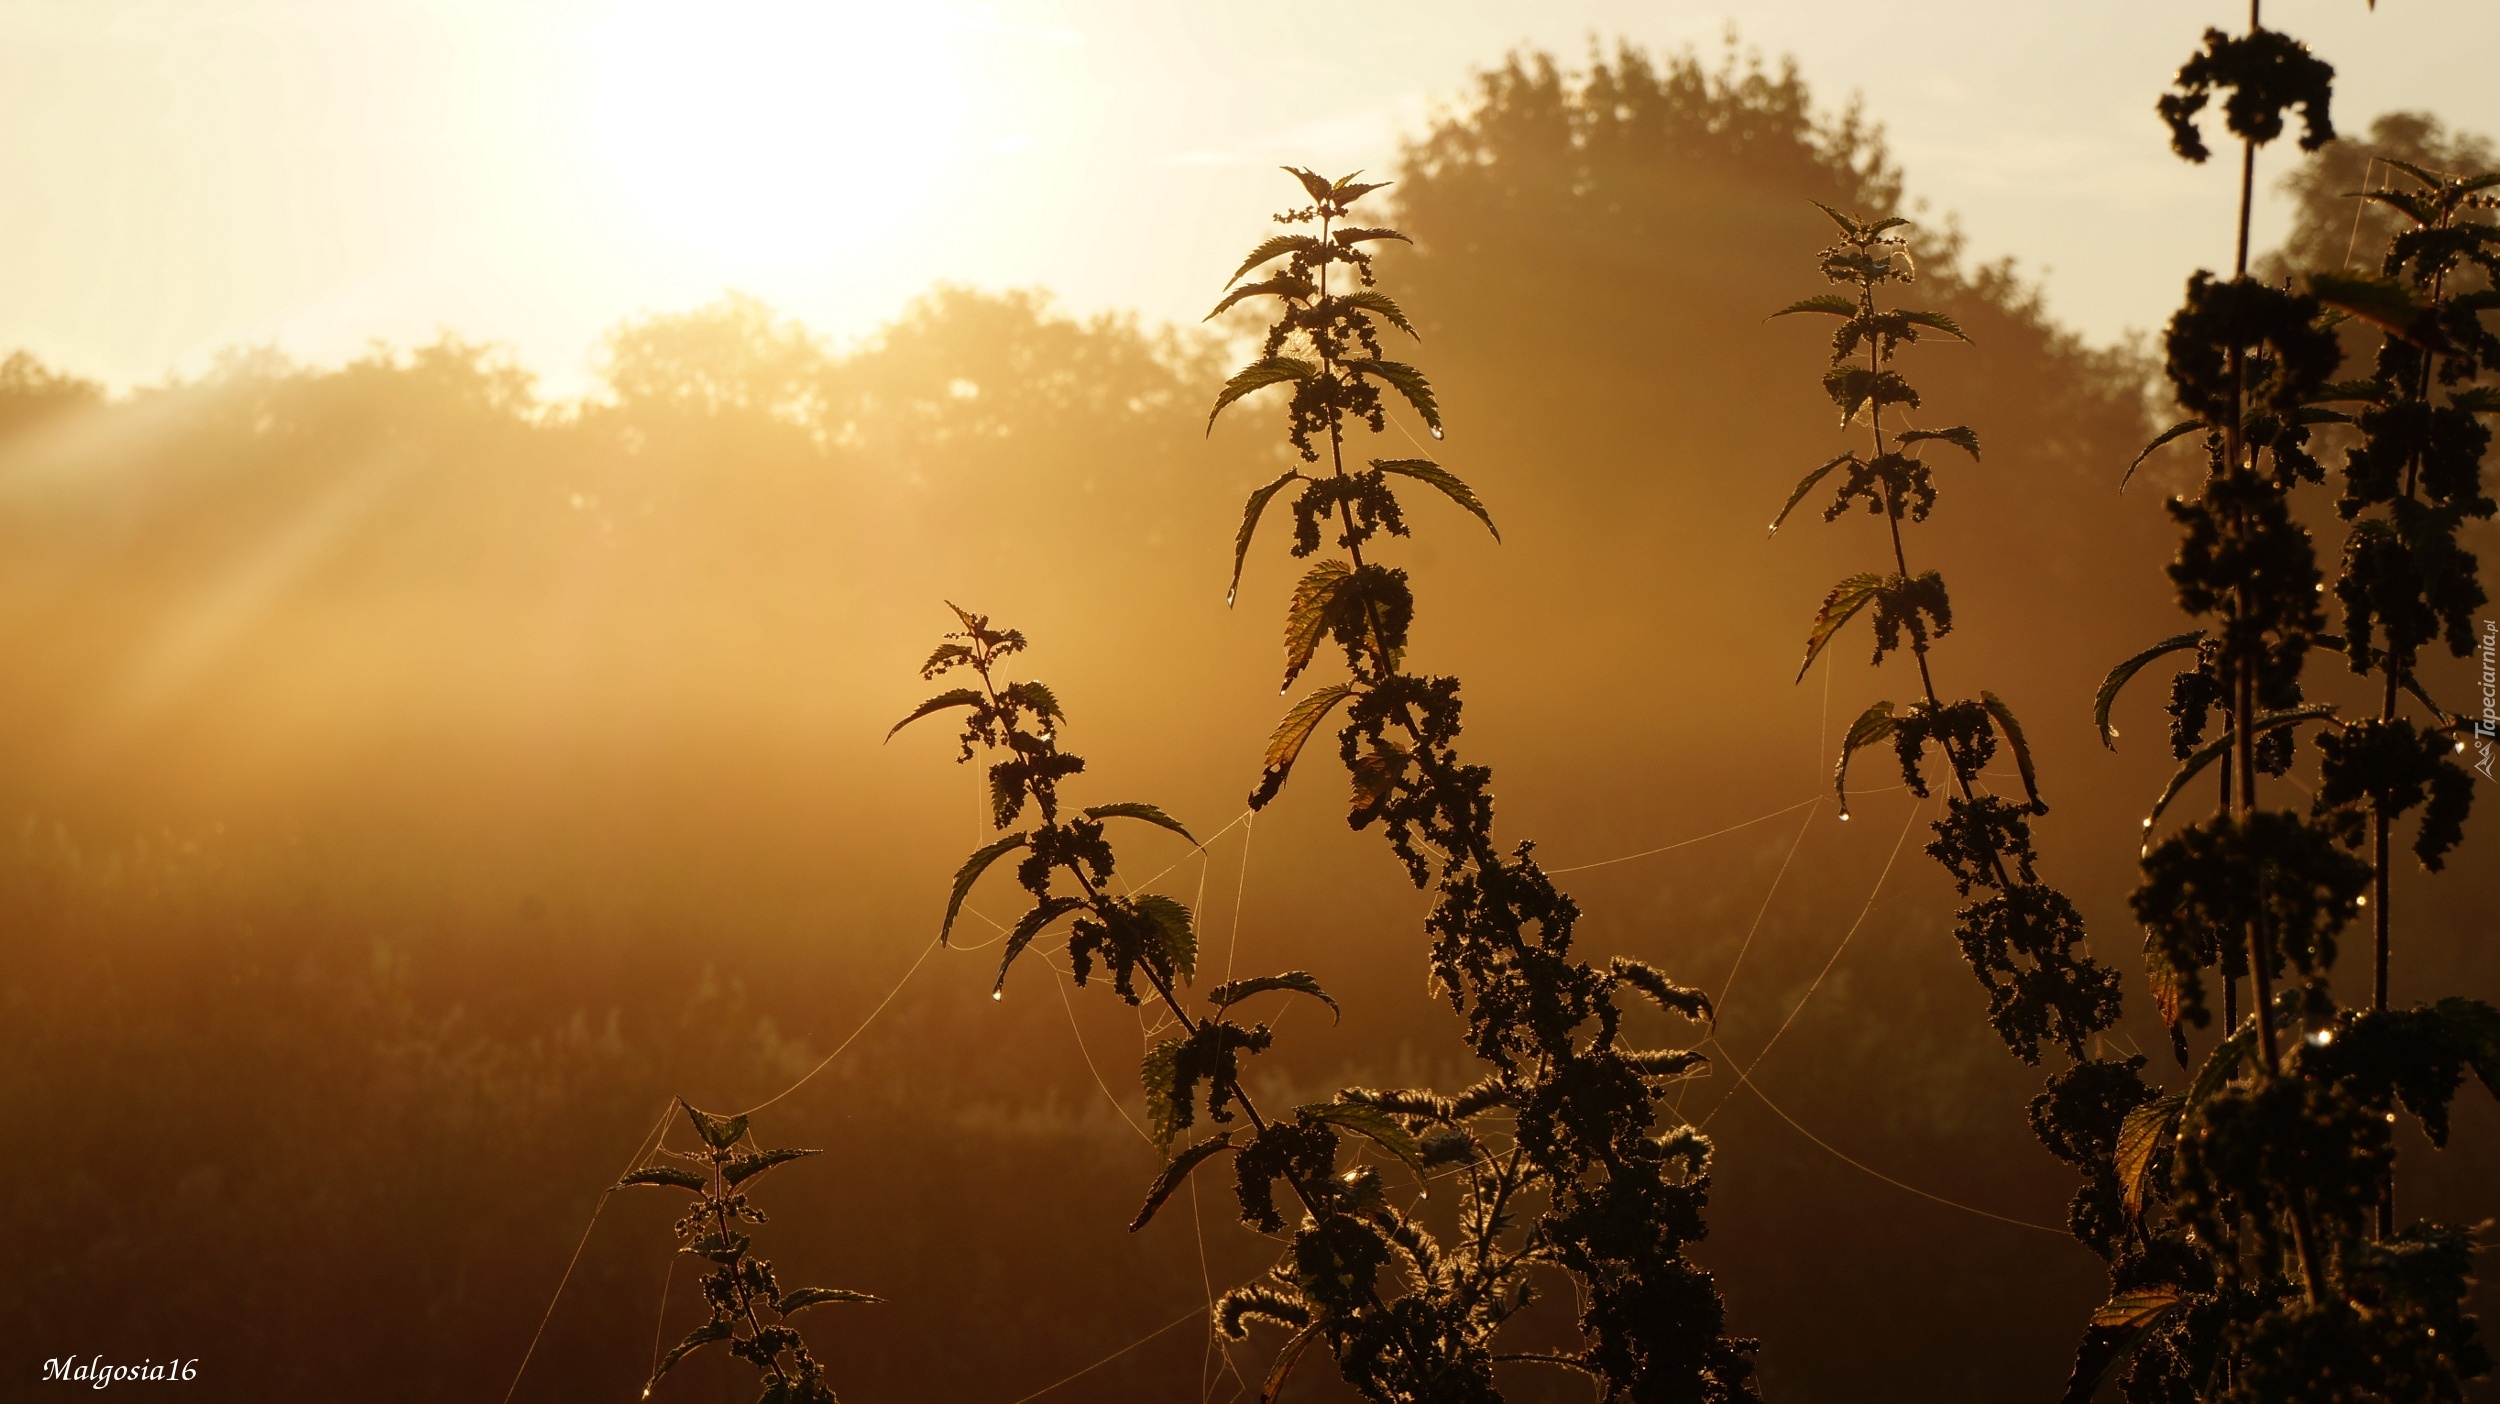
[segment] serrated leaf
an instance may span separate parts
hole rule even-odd
[[[2343,401],[2360,401],[2372,403],[2384,403],[2389,387],[2383,382],[2372,379],[2356,379],[2329,383],[2310,397],[2309,403],[2325,403]]]
[[[1158,1210],[1199,1165],[1216,1154],[1231,1148],[1231,1133],[1227,1131],[1191,1145],[1172,1159],[1151,1183],[1143,1205],[1128,1227],[1132,1233],[1143,1229]]]
[[[1001,690],[1002,696],[1036,715],[1047,723],[1065,719],[1066,714],[1049,688],[1039,680],[1026,680],[1009,684]]]
[[[1317,292],[1317,286],[1305,277],[1287,273],[1231,288],[1202,321],[1211,321],[1242,301],[1255,296],[1272,295],[1296,301],[1307,300]]]
[[[1348,207],[1369,192],[1386,187],[1394,182],[1378,182],[1358,183],[1355,178],[1361,173],[1358,171],[1340,179],[1333,188],[1332,194],[1340,209]]]
[[[677,1187],[700,1193],[706,1190],[709,1182],[705,1176],[686,1168],[670,1166],[653,1166],[637,1170],[618,1181],[615,1189],[643,1185]]]
[[[1140,1063],[1140,1083],[1145,1095],[1150,1136],[1159,1152],[1166,1152],[1179,1127],[1180,1111],[1174,1076],[1184,1039],[1175,1037],[1165,1039],[1145,1054]]]
[[[1233,1005],[1258,994],[1274,991],[1284,991],[1304,994],[1326,1003],[1335,1015],[1341,1018],[1341,1010],[1336,1001],[1324,991],[1312,974],[1304,971],[1289,971],[1281,974],[1255,977],[1226,982],[1207,991],[1207,999],[1219,1009],[1228,1009]]]
[[[2194,648],[2204,640],[2204,630],[2197,629],[2168,638],[2121,662],[2107,674],[2096,692],[2093,707],[2093,722],[2105,747],[2114,751],[2114,741],[2119,733],[2110,723],[2109,716],[2116,697],[2131,679],[2154,660],[2173,652]]]
[[[2476,413],[2500,413],[2500,386],[2478,385],[2451,394],[2450,400],[2453,407]]]
[[[1297,1109],[1297,1115],[1309,1121],[1325,1122],[1369,1139],[1407,1163],[1420,1181],[1424,1173],[1420,1147],[1413,1134],[1386,1112],[1366,1104],[1340,1101],[1305,1105]]]
[[[736,1144],[746,1133],[749,1119],[744,1115],[720,1116],[699,1110],[681,1099],[679,1104],[686,1111],[693,1126],[702,1140],[712,1148],[725,1150]]]
[[[1359,816],[1371,812],[1393,793],[1411,760],[1410,754],[1395,742],[1382,738],[1354,758],[1348,767],[1351,782],[1350,813]]]
[[[1336,684],[1310,694],[1290,708],[1269,738],[1264,759],[1262,781],[1259,791],[1252,796],[1252,808],[1258,808],[1281,787],[1302,750],[1332,709],[1352,696],[1355,690],[1351,684]]]
[[[1855,751],[1865,746],[1875,744],[1892,736],[1897,726],[1893,704],[1888,701],[1877,701],[1869,706],[1850,726],[1845,734],[1843,747],[1835,771],[1835,789],[1840,801],[1840,815],[1845,820],[1848,816],[1845,783],[1846,773]]]
[[[1123,802],[1089,807],[1081,811],[1088,817],[1098,819],[1118,817],[1135,819],[1155,825],[1174,833],[1195,845],[1197,841],[1183,825],[1154,804],[1141,802]]]
[[[733,1334],[733,1325],[727,1318],[717,1318],[694,1329],[664,1356],[649,1379],[653,1384],[667,1374],[681,1361],[705,1345],[731,1339]]]
[[[1412,478],[1433,487],[1479,519],[1499,542],[1500,534],[1484,504],[1467,484],[1429,459],[1406,459],[1384,460],[1371,460],[1371,466],[1382,472]]]
[[[1813,662],[1830,640],[1853,616],[1876,598],[1884,582],[1884,577],[1875,573],[1862,573],[1843,580],[1830,591],[1819,608],[1807,642],[1805,655],[1796,680],[1801,681]]]
[[[1420,341],[1420,336],[1397,303],[1385,294],[1374,290],[1364,290],[1339,296],[1336,300],[1344,305],[1371,312],[1382,317],[1395,327]]]
[[[970,891],[987,868],[1003,855],[1028,844],[1029,836],[1022,830],[1002,837],[974,852],[958,870],[953,879],[947,910],[941,930],[941,944],[946,941]]]
[[[1699,990],[1677,985],[1657,968],[1637,959],[1617,956],[1609,962],[1609,976],[1614,981],[1632,986],[1650,997],[1662,1010],[1715,1027],[1715,1010],[1709,997]]]
[[[1307,168],[1287,166],[1279,168],[1296,177],[1310,197],[1316,202],[1324,203],[1329,201],[1334,191],[1332,183]]]
[[[1893,216],[1880,219],[1867,228],[1866,232],[1870,235],[1881,234],[1894,228],[1908,225],[1911,221],[1905,217]]]
[[[1856,299],[1837,294],[1824,294],[1797,301],[1769,315],[1773,318],[1794,314],[1812,312],[1851,318],[1857,316],[1862,308]]]
[[[1864,227],[1854,219],[1842,213],[1833,207],[1818,201],[1810,201],[1840,227],[1845,234],[1855,237],[1865,232]]]
[[[1897,313],[1910,324],[1932,328],[1967,342],[1972,341],[1954,319],[1945,314],[1931,311],[1904,310]]]
[[[1295,1333],[1280,1352],[1262,1386],[1257,1404],[1276,1404],[1281,1398],[1286,1382],[1321,1330],[1322,1322],[1314,1321]]]
[[[2436,311],[2418,301],[2409,289],[2387,280],[2321,272],[2310,276],[2310,293],[2321,302],[2345,312],[2396,337],[2433,350],[2448,349],[2448,338],[2438,325]]]
[[[2410,175],[2430,190],[2437,190],[2444,182],[2443,178],[2417,165],[2398,159],[2381,156],[2380,163]]]
[[[887,734],[887,740],[913,722],[931,714],[951,707],[981,704],[985,699],[979,691],[969,688],[955,688],[934,696],[921,703],[908,715],[893,725]]]
[[[1796,486],[1769,527],[1769,534],[1775,534],[1785,520],[1808,494],[1833,471],[1844,464],[1853,464],[1859,461],[1853,451],[1843,453],[1805,475]]]
[[[1004,983],[1013,963],[1039,934],[1053,922],[1088,905],[1083,898],[1060,895],[1042,899],[1022,917],[1004,941],[1001,961],[993,988],[993,999],[1002,997]]]
[[[807,1308],[824,1304],[881,1304],[883,1299],[871,1294],[843,1289],[817,1288],[802,1288],[786,1293],[773,1303],[776,1313],[785,1318]]]
[[[2243,1018],[2241,1026],[2213,1048],[2184,1096],[2180,1110],[2183,1118],[2194,1113],[2232,1081],[2242,1065],[2253,1058],[2258,1048],[2255,1020],[2260,1015],[2253,1011]]]
[[[1431,429],[1438,432],[1443,426],[1435,397],[1428,381],[1421,371],[1411,365],[1384,359],[1370,358],[1344,362],[1345,368],[1358,375],[1376,377],[1387,382],[1402,395]]]
[[[1198,944],[1192,914],[1186,906],[1163,894],[1143,894],[1132,899],[1136,908],[1153,922],[1160,936],[1165,956],[1186,982],[1194,980]]]
[[[2459,997],[2441,999],[2434,1008],[2450,1036],[2461,1048],[2480,1081],[2495,1098],[2500,1098],[2500,1010],[2484,1001]]]
[[[1981,460],[1981,446],[1975,431],[1967,426],[1954,426],[1939,430],[1908,430],[1896,435],[1897,443],[1903,446],[1922,441],[1941,441],[1963,449],[1975,460]]]
[[[2114,1169],[2122,1190],[2124,1207],[2129,1216],[2140,1218],[2151,1188],[2151,1165],[2162,1142],[2173,1134],[2185,1102],[2184,1095],[2173,1092],[2130,1110],[2122,1121],[2114,1148]]]
[[[2176,1289],[2168,1286],[2158,1286],[2117,1294],[2094,1312],[2090,1325],[2104,1329],[2139,1329],[2148,1328],[2177,1307],[2182,1298]]]
[[[2025,786],[2028,798],[2035,812],[2046,812],[2046,806],[2041,802],[2037,788],[2035,767],[2026,739],[2010,708],[1995,693],[1982,691],[1982,705],[1997,724],[2014,754],[2020,776]]]
[[[1210,435],[1216,419],[1226,407],[1245,396],[1265,387],[1288,382],[1313,379],[1321,373],[1317,363],[1295,357],[1271,356],[1252,363],[1233,376],[1221,390],[1210,413],[1207,430]]]
[[[1356,243],[1390,240],[1412,243],[1412,239],[1400,231],[1383,227],[1349,227],[1335,231],[1332,237],[1340,247],[1350,247]]]
[[[1227,280],[1228,287],[1259,266],[1285,254],[1294,252],[1325,253],[1325,247],[1314,237],[1303,235],[1280,235],[1270,237],[1257,245],[1232,277]]]
[[[1330,613],[1353,575],[1350,567],[1344,561],[1327,559],[1312,566],[1295,587],[1288,614],[1285,632],[1286,666],[1282,685],[1286,687],[1310,664],[1322,639],[1326,636]]]
[[[2155,451],[2189,433],[2207,427],[2202,420],[2191,419],[2175,423],[2151,440],[2129,465],[2121,480],[2119,491],[2123,493],[2134,473]]]
[[[2157,801],[2146,821],[2147,828],[2157,821],[2168,805],[2205,768],[2219,758],[2234,742],[2234,733],[2227,731],[2201,747],[2182,763]],[[2252,728],[2252,734],[2260,735],[2305,721],[2322,719],[2331,716],[2337,708],[2332,704],[2310,704],[2305,706],[2267,714],[2259,718]]]
[[[1254,491],[1246,501],[1243,519],[1236,538],[1234,571],[1226,596],[1227,608],[1231,607],[1235,600],[1246,557],[1262,514],[1276,493],[1303,476],[1298,471],[1288,470],[1274,481]]]
[[[783,1148],[735,1157],[722,1168],[725,1184],[734,1187],[755,1176],[792,1161],[822,1154],[820,1149],[799,1149]]]

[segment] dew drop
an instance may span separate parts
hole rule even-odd
[[[2357,906],[2366,908],[2369,903],[2368,895],[2361,895],[2356,900]]]
[[[2147,818],[2142,821],[2142,826],[2147,829],[2153,827],[2153,819]]]
[[[1441,440],[1445,437],[1444,432],[1439,426],[1434,426],[1429,429],[1430,436],[1436,440]]]
[[[1845,822],[1849,821],[1852,816],[1845,812],[1839,815],[1840,821]]]
[[[992,996],[993,1002],[1003,1001],[1003,989],[994,989]]]
[[[1237,594],[1237,587],[1228,588],[1225,599],[1226,607],[1230,608],[1234,606]]]
[[[2396,1120],[2396,1113],[2390,1112],[2385,1114],[2385,1118],[2388,1123],[2393,1124]]]

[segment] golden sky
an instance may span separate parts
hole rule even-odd
[[[1749,48],[1796,55],[1828,104],[1862,93],[1911,175],[1913,194],[1960,215],[1980,256],[2014,254],[2047,277],[2052,309],[2099,340],[2160,322],[2187,270],[2226,257],[2228,173],[2187,169],[2168,155],[2150,103],[2202,28],[2246,13],[2216,0],[2102,0],[2063,7],[1987,0],[1452,3],[1271,1],[1258,7],[1117,0],[886,4],[801,0],[9,0],[0,4],[0,339],[120,386],[205,367],[221,348],[264,343],[315,360],[448,329],[510,344],[559,390],[583,383],[603,330],[637,311],[687,307],[733,287],[760,295],[839,339],[868,332],[933,280],[1052,288],[1075,310],[1132,306],[1150,317],[1194,318],[1213,297],[1235,251],[1291,191],[1261,169],[1283,161],[1376,169],[1480,68],[1520,42],[1580,55],[1593,35],[1714,50],[1732,22]],[[2500,47],[2500,5],[2478,0],[2272,0],[2268,21],[2302,36],[2339,67],[2338,115],[2350,131],[2391,106],[2427,106],[2464,128],[2500,134],[2500,89],[2477,64]]]

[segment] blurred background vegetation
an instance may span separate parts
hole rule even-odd
[[[239,351],[208,376],[111,397],[20,356],[0,366],[0,1117],[17,1152],[1,1205],[0,1354],[201,1358],[196,1398],[500,1399],[596,1200],[673,1094],[731,1108],[774,1094],[855,1031],[923,953],[982,802],[934,732],[879,745],[950,598],[1026,630],[1096,769],[1089,794],[1159,801],[1204,835],[1240,814],[1273,713],[1273,566],[1223,608],[1235,513],[1279,451],[1256,415],[1201,433],[1230,332],[1060,316],[1045,293],[936,288],[874,340],[838,350],[748,298],[618,327],[598,394],[550,402],[498,351],[454,337],[325,368]],[[1450,416],[1439,456],[1484,493],[1506,543],[1445,529],[1413,548],[1424,661],[1467,678],[1472,753],[1500,770],[1503,829],[1562,871],[1725,829],[1827,792],[1833,731],[1894,679],[1830,667],[1793,686],[1800,618],[1870,543],[1851,531],[1763,533],[1796,476],[1829,456],[1814,332],[1763,315],[1794,298],[1829,227],[1808,202],[1890,210],[1903,185],[1871,123],[1821,114],[1798,74],[1620,49],[1582,72],[1514,54],[1410,147],[1391,194],[1416,246],[1384,262]],[[767,1140],[829,1149],[770,1185],[772,1255],[787,1274],[885,1295],[814,1330],[846,1397],[1008,1403],[1147,1335],[1265,1264],[1220,1206],[1121,1233],[1156,1158],[1129,1123],[1136,1020],[1110,1001],[1061,1002],[1032,963],[991,1003],[992,952],[933,955],[831,1068],[761,1118]],[[2070,1185],[2022,1123],[2036,1081],[2001,1055],[1948,931],[1953,894],[1923,863],[1903,862],[1757,1081],[1785,1118],[1722,1074],[1693,1088],[1688,1115],[1725,1103],[1708,1264],[1761,1353],[1766,1398],[2045,1397],[2103,1284],[2073,1242],[1905,1195],[1798,1133],[1948,1199],[2055,1226]],[[2141,815],[2171,768],[2154,697],[2132,698],[2114,757],[2089,729],[2090,690],[2113,660],[2171,631],[2161,488],[2192,468],[2183,454],[2122,499],[2116,478],[2162,417],[2141,350],[2093,350],[2048,319],[2021,273],[1961,258],[1947,220],[1927,226],[1923,293],[1977,342],[1930,356],[1924,378],[1986,441],[1927,538],[1957,590],[1957,631],[2032,734],[2050,803],[2043,851],[2142,1000],[2126,908]],[[1312,1084],[1469,1078],[1448,1012],[1425,990],[1420,900],[1374,843],[1350,840],[1322,768],[1270,813],[1195,853],[1137,846],[1227,953],[1317,971],[1348,1007],[1342,1026],[1299,1028],[1267,1076]],[[1899,792],[1868,796],[1845,827],[1824,807],[1562,879],[1589,911],[1582,939],[1716,990],[1751,934],[1721,1035],[1747,1053],[1769,1039],[1859,916],[1910,814]],[[609,1205],[516,1398],[631,1398],[661,1311],[670,1195]],[[2373,260],[2384,231],[2339,198],[2370,151],[2489,158],[2427,117],[2395,115],[2295,178],[2303,214],[2278,268]],[[2489,824],[2441,883],[2404,898],[2447,935],[2400,960],[2395,995],[2500,986]],[[1189,1321],[1046,1396],[1057,1401],[1233,1396],[1240,1383]],[[2468,1098],[2450,1151],[2411,1150],[2406,1193],[2426,1213],[2500,1181],[2500,1116]],[[2472,700],[2468,668],[2442,658],[2433,688],[2452,709]],[[732,1376],[704,1361],[667,1388],[710,1399]],[[1521,1375],[1513,1399],[1578,1398],[1576,1382]],[[669,1338],[698,1311],[677,1282]]]

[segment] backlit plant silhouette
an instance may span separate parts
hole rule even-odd
[[[875,1303],[879,1298],[840,1288],[781,1289],[769,1262],[751,1255],[752,1239],[740,1226],[767,1221],[745,1188],[749,1181],[784,1164],[822,1153],[816,1150],[754,1148],[747,1117],[709,1114],[680,1101],[700,1147],[694,1152],[662,1151],[669,1160],[628,1173],[617,1185],[673,1187],[693,1192],[697,1199],[675,1226],[682,1250],[714,1265],[701,1284],[709,1315],[660,1359],[642,1395],[649,1399],[660,1380],[685,1359],[710,1345],[727,1344],[733,1356],[753,1367],[761,1382],[760,1404],[834,1404],[837,1398],[791,1317],[811,1307],[841,1303]]]
[[[2146,971],[2184,1068],[2187,1027],[2207,1024],[2202,972],[2219,968],[2229,1029],[2183,1091],[2124,1088],[2115,1140],[2125,1223],[2109,1254],[2113,1296],[2088,1331],[2068,1398],[2079,1402],[2122,1355],[2128,1400],[2453,1400],[2491,1364],[2462,1305],[2473,1261],[2469,1233],[2429,1222],[2394,1231],[2388,1178],[2398,1106],[2444,1142],[2448,1106],[2468,1067],[2500,1092],[2500,1011],[2463,998],[2399,1012],[2384,1007],[2389,822],[2427,804],[2417,856],[2434,865],[2458,837],[2466,794],[2443,770],[2455,729],[2435,707],[2427,727],[2398,714],[2419,648],[2439,637],[2462,647],[2461,619],[2480,599],[2473,560],[2454,545],[2457,523],[2482,512],[2477,392],[2430,404],[2432,384],[2455,385],[2491,359],[2475,301],[2444,298],[2444,277],[2466,262],[2488,266],[2490,237],[2456,221],[2472,185],[2421,175],[2426,191],[2393,198],[2422,227],[2398,239],[2382,281],[2316,276],[2309,296],[2246,276],[2254,155],[2299,107],[2306,150],[2331,140],[2331,69],[2294,40],[2258,25],[2244,35],[2211,32],[2159,106],[2179,155],[2200,163],[2210,154],[2195,123],[2214,93],[2242,149],[2237,260],[2231,280],[2199,272],[2166,337],[2168,376],[2187,418],[2154,442],[2201,434],[2209,470],[2198,494],[2168,504],[2183,539],[2170,573],[2183,609],[2210,622],[2121,663],[2095,703],[2106,740],[2109,703],[2132,675],[2165,653],[2195,650],[2171,691],[2173,748],[2182,761],[2146,828],[2205,766],[2221,762],[2221,804],[2215,816],[2148,840],[2134,910],[2146,929]],[[2335,404],[2361,404],[2340,512],[2355,519],[2337,592],[2346,607],[2346,635],[2327,635],[2313,544],[2289,506],[2295,488],[2325,479],[2309,441],[2315,425],[2355,421]],[[2304,656],[2313,646],[2339,647],[2380,682],[2377,716],[2346,723],[2301,691]],[[2338,936],[2376,888],[2380,960],[2370,1009],[2345,1008],[2330,986]],[[2257,780],[2293,769],[2298,726],[2323,725],[2315,797],[2299,810],[2264,805]],[[2341,356],[2332,307],[2390,330],[2371,380],[2333,383]],[[2246,1019],[2237,1017],[2236,984],[2244,975],[2253,994]],[[2368,837],[2375,863],[2351,854]]]
[[[1491,526],[1490,514],[1466,485],[1428,459],[1378,459],[1347,469],[1348,433],[1386,428],[1385,385],[1440,433],[1439,408],[1422,373],[1381,353],[1380,325],[1412,333],[1404,312],[1376,286],[1366,245],[1401,235],[1347,222],[1348,208],[1378,186],[1293,171],[1312,203],[1278,217],[1317,232],[1278,234],[1252,251],[1216,312],[1257,296],[1282,304],[1256,360],[1223,387],[1213,413],[1266,386],[1291,385],[1287,436],[1304,464],[1252,493],[1235,546],[1235,589],[1264,509],[1294,485],[1295,556],[1316,555],[1327,536],[1346,556],[1312,565],[1294,590],[1286,624],[1286,687],[1333,641],[1350,675],[1294,703],[1271,739],[1253,807],[1272,802],[1308,742],[1341,705],[1340,753],[1354,777],[1353,824],[1381,823],[1412,879],[1437,895],[1427,926],[1431,967],[1489,1074],[1455,1096],[1424,1089],[1352,1089],[1284,1116],[1262,1114],[1241,1082],[1241,1061],[1270,1047],[1271,1030],[1228,1017],[1240,1000],[1273,991],[1327,998],[1304,971],[1237,981],[1207,991],[1208,1010],[1192,1015],[1180,997],[1195,972],[1189,913],[1165,898],[1114,895],[1103,819],[1126,816],[1180,829],[1151,806],[1129,804],[1065,813],[1056,786],[1083,765],[1058,747],[1061,710],[1045,688],[996,673],[1025,640],[972,613],[926,665],[929,677],[967,669],[980,684],[934,696],[913,714],[965,709],[964,757],[988,747],[1000,828],[1032,808],[1036,822],[976,852],[958,873],[948,918],[985,869],[1011,851],[1033,905],[1007,937],[1007,963],[1056,920],[1069,919],[1067,956],[1080,983],[1101,964],[1124,999],[1159,1003],[1180,1031],[1150,1052],[1141,1071],[1156,1135],[1168,1143],[1197,1119],[1249,1124],[1201,1138],[1178,1153],[1149,1189],[1138,1228],[1200,1163],[1231,1153],[1244,1223],[1291,1240],[1266,1281],[1225,1294],[1215,1324],[1236,1340],[1257,1320],[1288,1331],[1267,1388],[1272,1396],[1311,1343],[1324,1342],[1355,1389],[1381,1402],[1496,1400],[1495,1364],[1530,1361],[1589,1374],[1607,1400],[1716,1401],[1752,1398],[1750,1343],[1727,1338],[1714,1284],[1682,1254],[1704,1232],[1710,1144],[1693,1129],[1660,1126],[1659,1099],[1706,1060],[1688,1049],[1636,1049],[1623,1042],[1621,992],[1636,992],[1678,1018],[1708,1020],[1708,1000],[1641,962],[1616,957],[1601,971],[1570,952],[1576,909],[1537,868],[1526,845],[1496,849],[1489,771],[1457,759],[1458,680],[1402,671],[1414,600],[1405,572],[1366,558],[1365,546],[1408,531],[1391,478],[1429,485]],[[1499,1351],[1496,1333],[1532,1300],[1536,1269],[1569,1273],[1579,1296],[1583,1348],[1570,1352]],[[1447,1243],[1390,1198],[1393,1186],[1368,1165],[1340,1166],[1348,1132],[1461,1189],[1455,1240]],[[1279,1179],[1293,1192],[1298,1222],[1274,1198]]]

